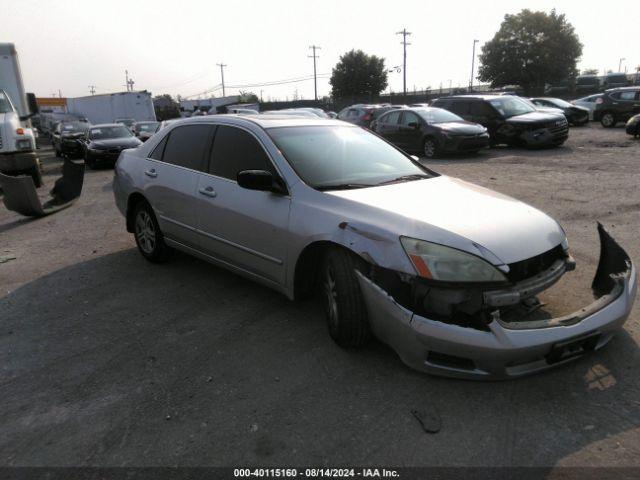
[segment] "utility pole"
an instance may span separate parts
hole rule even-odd
[[[620,58],[619,61],[619,65],[618,72],[619,72],[623,71],[621,70],[621,66],[623,61],[627,59],[625,58]]]
[[[94,85],[89,85],[88,87],[91,95],[94,95],[96,90],[96,86]]]
[[[402,31],[395,33],[398,35],[402,35],[403,39],[401,43],[403,46],[403,93],[406,100],[406,49],[407,45],[411,45],[406,40],[407,36],[411,35],[411,32],[408,32],[405,27]]]
[[[59,98],[62,98],[61,90],[59,88],[58,92]]]
[[[316,50],[321,49],[321,47],[314,45],[308,47],[313,50],[313,55],[307,57],[309,58],[313,58],[314,81],[314,96],[316,103],[318,99],[317,92],[317,84],[316,63],[316,59],[320,56],[316,55]]]
[[[223,97],[227,96],[226,95],[225,91],[224,76],[224,67],[228,66],[227,65],[223,63],[221,63],[215,64],[220,67],[221,75],[221,81],[222,85]]]
[[[474,72],[475,64],[475,58],[476,58],[475,54],[476,44],[479,43],[479,40],[475,39],[474,38],[473,43],[472,61],[471,68],[471,75],[469,85],[469,92],[473,91]]]
[[[128,74],[128,70],[125,70],[125,86],[128,92],[130,87]]]

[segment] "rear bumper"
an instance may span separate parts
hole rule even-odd
[[[507,323],[495,315],[485,331],[432,320],[413,313],[396,302],[387,292],[358,272],[359,283],[368,309],[371,328],[378,338],[391,346],[409,367],[433,374],[461,378],[487,380],[510,379],[546,370],[570,361],[590,351],[603,347],[623,325],[633,305],[637,288],[636,270],[623,249],[599,226],[601,242],[601,258],[592,288],[598,298],[591,304],[569,315],[547,320]]]

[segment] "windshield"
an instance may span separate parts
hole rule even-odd
[[[464,121],[462,118],[455,114],[443,109],[433,108],[427,109],[415,109],[415,112],[419,114],[428,124],[433,124],[451,122],[460,122]]]
[[[0,113],[6,113],[13,112],[13,109],[11,104],[4,92],[0,91]]]
[[[497,98],[491,99],[490,98],[489,103],[500,112],[503,117],[508,118],[536,111],[534,107],[517,97],[511,96],[505,96]]]
[[[150,122],[148,123],[140,123],[136,125],[135,126],[136,131],[141,132],[155,132],[158,127],[158,122]]]
[[[560,99],[548,99],[547,101],[554,105],[558,107],[563,108],[571,107],[572,105],[564,100]]]
[[[89,134],[89,138],[92,140],[97,140],[117,138],[128,137],[132,137],[132,132],[124,126],[109,126],[105,127],[99,127],[90,129]]]
[[[89,123],[75,122],[70,123],[66,123],[62,124],[61,129],[62,133],[78,133],[86,131],[89,126]]]
[[[422,168],[408,157],[380,138],[358,127],[344,126],[305,126],[303,127],[290,127],[272,128],[267,131],[279,149],[295,171],[308,185],[320,189],[335,189],[364,187],[392,181],[405,176],[433,176],[428,170]]]

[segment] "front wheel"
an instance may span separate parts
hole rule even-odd
[[[612,128],[616,125],[617,121],[617,120],[614,114],[609,112],[607,112],[602,115],[601,120],[601,125],[605,128]]]
[[[423,147],[423,153],[426,158],[436,158],[439,154],[439,150],[436,142],[433,138],[429,137],[424,140]]]
[[[352,253],[342,249],[337,248],[328,251],[325,256],[322,268],[322,298],[330,335],[337,344],[345,348],[359,347],[367,343],[370,337],[370,332],[366,308],[355,270],[364,270],[364,262]]]
[[[148,203],[143,201],[136,206],[134,212],[134,234],[136,243],[139,250],[145,259],[155,263],[161,263],[167,260],[172,252],[171,248],[165,244],[164,238],[154,213],[151,207]]]

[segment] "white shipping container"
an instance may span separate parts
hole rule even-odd
[[[92,124],[110,123],[114,122],[116,118],[132,118],[136,121],[155,121],[156,119],[151,93],[146,91],[139,91],[137,92],[123,92],[108,94],[104,94],[73,98],[67,98],[67,111],[73,114],[86,117]]]

